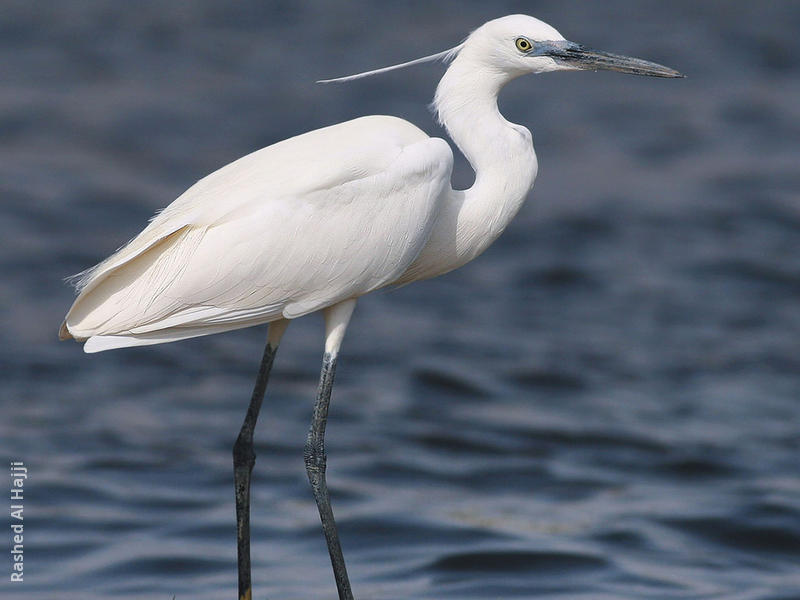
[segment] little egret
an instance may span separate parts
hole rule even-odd
[[[512,15],[487,22],[450,50],[394,66],[328,81],[347,81],[432,60],[450,63],[435,92],[434,106],[437,117],[475,171],[475,183],[465,191],[450,188],[453,153],[445,140],[430,137],[408,121],[388,116],[368,116],[305,133],[254,152],[201,179],[155,217],[141,233],[104,261],[77,276],[78,294],[60,330],[60,338],[85,341],[85,352],[163,343],[269,323],[267,341],[250,404],[233,450],[240,600],[251,599],[249,510],[250,478],[254,463],[253,434],[276,350],[290,320],[321,310],[325,319],[325,341],[320,380],[304,454],[306,468],[321,519],[340,600],[353,598],[327,490],[324,435],[338,352],[358,297],[380,288],[434,277],[458,268],[482,253],[503,231],[520,208],[534,182],[538,167],[530,130],[507,121],[498,111],[497,98],[503,86],[520,75],[562,70],[608,70],[666,78],[683,77],[675,70],[644,60],[592,50],[564,39],[552,26],[526,15]]]

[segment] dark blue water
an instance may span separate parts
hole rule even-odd
[[[515,81],[500,99],[505,116],[532,129],[542,168],[529,202],[504,236],[476,262],[443,278],[362,299],[344,344],[328,430],[329,480],[355,592],[359,599],[466,598],[790,600],[800,598],[800,32],[800,4],[793,2],[703,1],[315,3],[263,2],[0,2],[0,299],[2,311],[1,456],[26,463],[24,584],[9,584],[11,536],[0,535],[0,597],[11,599],[214,599],[235,597],[235,537],[230,448],[244,413],[266,333],[260,328],[161,346],[85,356],[77,344],[56,342],[56,331],[73,295],[61,278],[96,263],[141,229],[149,216],[206,173],[254,149],[300,132],[367,113],[394,113],[440,135],[426,107],[442,67],[427,66],[349,85],[318,87],[312,81],[397,62],[450,47],[486,19],[514,12],[534,13],[582,44],[660,61],[690,75],[683,81],[650,80],[609,73],[552,74]],[[301,458],[321,354],[321,323],[311,316],[292,324],[278,357],[259,427],[253,505],[255,598],[334,598],[332,575]],[[470,173],[461,160],[455,183],[469,185]]]

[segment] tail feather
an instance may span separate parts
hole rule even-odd
[[[70,333],[68,329],[66,324],[66,320],[61,323],[58,335],[60,341],[64,341],[69,339],[73,339],[73,337]]]
[[[146,334],[130,335],[97,335],[89,337],[84,346],[84,353],[94,353],[119,348],[159,344],[230,331],[264,323],[263,319],[215,326],[204,325],[195,327],[178,327]]]
[[[163,287],[171,285],[175,278],[160,277],[160,273],[172,264],[177,263],[192,253],[202,237],[204,231],[186,226],[147,245],[145,250],[134,252],[124,257],[114,255],[93,269],[67,315],[59,333],[61,339],[72,337],[78,340],[84,340],[96,335],[125,334],[129,329],[163,317],[162,312],[169,312],[169,306],[156,306],[153,301],[159,297]]]

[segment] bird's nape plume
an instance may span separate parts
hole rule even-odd
[[[398,64],[351,75],[335,78],[319,80],[315,83],[335,83],[351,81],[371,76],[428,62],[433,62],[440,60],[446,63],[452,61],[462,48],[464,44],[463,43],[450,49],[434,54]]]

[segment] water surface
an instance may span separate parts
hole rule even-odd
[[[800,85],[800,5],[789,2],[523,2],[353,3],[99,2],[40,3],[5,1],[0,6],[0,237],[3,241],[0,449],[30,468],[25,500],[25,584],[0,584],[0,597],[12,599],[217,599],[235,594],[235,535],[230,449],[245,410],[266,332],[258,328],[173,344],[86,356],[76,344],[56,343],[56,331],[73,295],[61,278],[96,263],[141,229],[150,215],[208,172],[252,150],[300,132],[363,114],[394,113],[440,136],[427,107],[442,67],[427,66],[345,86],[315,86],[313,81],[397,62],[450,47],[486,19],[517,11],[538,15],[581,44],[664,62],[690,75],[683,81],[652,80],[607,73],[562,73],[514,81],[500,99],[505,116],[533,130],[541,172],[528,203],[503,237],[476,262],[443,278],[362,299],[343,348],[328,430],[329,481],[355,593],[361,599],[431,598],[664,599],[786,600],[800,598]],[[255,598],[334,598],[335,588],[301,458],[321,356],[321,322],[311,316],[292,324],[278,358],[259,427],[253,497]],[[455,183],[468,186],[472,175],[460,157]]]

